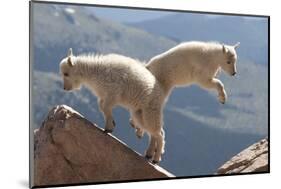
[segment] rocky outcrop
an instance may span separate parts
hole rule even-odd
[[[259,142],[252,145],[235,156],[219,168],[217,172],[219,174],[224,174],[245,173],[250,173],[267,172],[269,171],[268,160],[268,139],[264,139],[260,141]]]
[[[132,180],[161,178],[172,177],[174,176],[162,168],[149,162],[139,154],[132,150],[118,139],[109,134],[105,134],[101,129],[84,118],[79,113],[64,105],[60,105],[52,109],[49,113],[41,128],[34,132],[34,186],[81,183]]]

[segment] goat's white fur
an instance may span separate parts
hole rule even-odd
[[[228,73],[230,75],[235,75],[237,71],[236,68],[237,55],[235,49],[239,46],[240,42],[233,46],[225,45],[213,42],[200,42],[194,41],[190,42],[186,42],[178,45],[163,53],[152,58],[146,66],[157,79],[167,95],[173,87],[185,85],[196,84],[204,88],[217,90],[220,103],[225,103],[227,96],[223,83],[215,77],[221,69]]]
[[[133,119],[135,125],[139,125],[136,129],[137,135],[143,135],[144,130],[150,137],[150,143],[145,155],[150,158],[153,157],[153,162],[159,162],[161,159],[161,155],[164,151],[164,132],[162,127],[163,123],[162,118],[162,110],[165,100],[165,96],[163,91],[155,78],[151,72],[147,70],[143,64],[136,60],[123,56],[114,54],[104,55],[88,55],[73,56],[71,48],[67,57],[62,60],[60,64],[60,69],[64,82],[64,89],[67,90],[79,89],[83,85],[90,89],[97,97],[100,110],[103,114],[105,119],[105,132],[111,132],[115,125],[112,114],[112,108],[117,105],[123,106],[129,110]]]
[[[221,44],[214,42],[204,42],[193,41],[182,43],[172,48],[167,51],[152,58],[145,67],[155,76],[160,85],[163,90],[163,94],[167,97],[174,87],[196,84],[205,89],[217,89],[219,101],[224,104],[227,98],[227,95],[222,82],[216,78],[218,72],[222,69],[230,75],[235,75],[237,71],[236,67],[237,55],[235,50],[240,44],[239,42],[232,46]],[[139,132],[135,133],[138,137],[142,137],[142,129],[135,126]]]
[[[146,69],[139,61],[123,56],[114,54],[94,56],[90,55],[73,56],[72,49],[69,49],[68,56],[61,61],[60,66],[61,73],[63,76],[65,90],[79,89],[83,85],[90,89],[98,98],[99,107],[105,118],[105,131],[111,132],[115,126],[112,114],[112,108],[117,105],[123,106],[129,110],[132,118],[130,121],[132,126],[136,128],[136,133],[138,137],[142,137],[145,131],[150,137],[150,143],[146,153],[146,157],[153,157],[153,162],[159,162],[161,159],[161,154],[164,153],[164,135],[162,113],[166,98],[174,87],[184,85],[196,84],[204,88],[217,90],[220,103],[225,103],[227,96],[223,84],[216,76],[220,69],[231,75],[236,74],[236,67],[237,55],[235,50],[239,45],[239,43],[233,46],[215,43],[197,42],[185,42],[163,53],[152,58],[146,66]]]

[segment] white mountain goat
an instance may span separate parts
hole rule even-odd
[[[83,85],[91,90],[97,97],[100,110],[103,114],[105,119],[105,132],[112,132],[115,125],[112,113],[112,108],[117,105],[123,106],[129,110],[134,124],[138,125],[137,134],[142,135],[145,131],[150,137],[150,143],[145,155],[149,159],[153,157],[153,163],[158,163],[161,159],[161,154],[164,153],[164,136],[162,116],[162,111],[165,100],[165,95],[154,76],[150,71],[146,69],[144,65],[138,61],[124,56],[114,54],[104,55],[86,55],[74,56],[72,53],[72,49],[69,49],[68,56],[61,61],[60,66],[60,71],[62,75],[64,83],[64,90],[70,90],[79,89]]]
[[[194,41],[192,42],[186,42],[178,45],[163,53],[152,58],[146,66],[157,79],[167,95],[173,87],[184,85],[196,84],[203,88],[217,90],[219,101],[224,104],[227,98],[223,83],[215,77],[221,69],[233,77],[237,71],[236,67],[237,55],[235,49],[239,46],[239,42],[233,46],[210,42],[198,42]]]
[[[202,42],[192,41],[190,42],[186,42],[178,45],[161,54],[154,57],[147,63],[146,68],[155,76],[163,91],[165,98],[168,97],[172,89],[177,86],[181,86],[195,84],[207,89],[217,89],[219,101],[224,104],[227,98],[223,83],[215,77],[221,69],[228,73],[229,75],[234,76],[237,71],[236,67],[237,55],[235,49],[239,46],[239,42],[233,46],[210,42]],[[134,123],[134,119],[130,120],[132,126],[136,128],[137,132],[136,133],[139,138],[142,137],[143,130],[138,125]]]

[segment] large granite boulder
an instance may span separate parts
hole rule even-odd
[[[173,175],[162,168],[149,162],[141,155],[132,150],[125,144],[113,136],[105,133],[99,128],[84,118],[79,113],[64,105],[60,105],[51,110],[40,128],[34,132],[34,167],[33,186],[55,185],[62,184],[89,183],[94,183],[112,181],[118,181],[137,180],[161,178],[174,177]]]

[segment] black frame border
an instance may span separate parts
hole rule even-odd
[[[202,178],[223,177],[232,176],[251,175],[266,174],[270,173],[270,164],[271,160],[270,155],[270,109],[270,15],[261,15],[237,13],[216,12],[202,11],[185,10],[171,9],[140,7],[125,6],[113,5],[95,4],[66,2],[46,1],[36,0],[30,0],[29,3],[29,188],[43,188],[56,187],[79,186],[90,185],[122,183],[127,183],[147,181],[157,181],[176,180],[194,178]],[[268,171],[253,173],[244,173],[226,174],[222,175],[218,174],[210,175],[184,176],[168,178],[140,179],[127,180],[117,181],[96,182],[76,183],[66,184],[44,185],[33,185],[32,181],[33,171],[31,175],[33,167],[33,158],[31,158],[31,151],[33,156],[33,150],[34,141],[31,141],[32,137],[33,130],[31,122],[32,116],[31,118],[32,97],[31,99],[32,88],[31,90],[32,64],[31,57],[33,56],[33,52],[31,47],[32,40],[31,42],[32,36],[31,32],[32,30],[31,20],[32,18],[32,3],[47,4],[69,5],[80,6],[96,7],[109,8],[119,8],[137,10],[159,11],[166,12],[166,11],[187,13],[204,14],[218,15],[231,16],[243,16],[250,17],[267,18],[268,22],[268,84]]]

